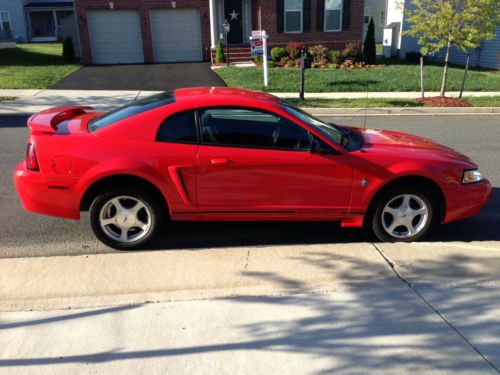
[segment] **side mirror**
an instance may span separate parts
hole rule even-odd
[[[338,152],[322,141],[317,138],[313,138],[310,151],[313,154],[338,154]]]
[[[319,140],[315,138],[314,138],[311,145],[311,153],[314,154],[321,154],[323,149],[321,144]]]

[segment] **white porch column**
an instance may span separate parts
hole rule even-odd
[[[216,15],[215,0],[209,0],[210,20],[211,43],[211,48],[215,48],[217,43],[217,37],[218,39],[217,32],[218,28],[217,27],[216,21],[217,17]]]

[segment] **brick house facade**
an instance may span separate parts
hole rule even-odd
[[[209,61],[211,51],[223,34],[223,18],[233,17],[228,11],[234,5],[232,12],[237,16],[235,22],[241,22],[239,42],[234,45],[241,48],[248,44],[248,36],[251,31],[261,28],[268,32],[270,47],[286,45],[290,41],[302,42],[307,45],[322,44],[330,48],[340,49],[348,42],[360,42],[362,37],[364,0],[336,0],[341,6],[342,27],[340,31],[324,32],[325,0],[296,0],[301,2],[302,10],[300,14],[302,31],[293,33],[285,30],[285,12],[286,0],[112,0],[76,0],[75,5],[81,44],[83,62],[87,64],[102,63],[98,55],[98,45],[103,39],[109,44],[110,60],[112,64],[113,47],[118,52],[127,48],[119,45],[134,42],[136,50],[140,50],[142,55],[136,62],[154,63],[159,61],[155,48],[160,48],[162,37],[152,23],[152,13],[168,15],[168,12],[181,12],[191,9],[194,16],[189,22],[178,25],[179,29],[184,27],[183,32],[170,31],[168,45],[182,46],[186,39],[186,28],[191,22],[198,31],[189,37],[197,38],[195,46],[201,50],[196,60]],[[137,20],[137,34],[136,41],[132,36],[134,28],[126,29],[130,22],[112,21],[118,23],[114,30],[108,30],[102,25],[100,29],[88,30],[93,27],[98,28],[90,16],[100,12],[102,19],[115,19],[115,15],[128,13],[133,13]],[[114,43],[111,31],[116,34],[116,43]],[[172,55],[176,54],[176,48],[171,48]],[[123,34],[115,29],[123,27]],[[157,21],[157,27],[164,26]],[[183,61],[181,56],[175,61]],[[108,48],[100,46],[101,51]],[[193,59],[186,57],[186,62]],[[124,62],[117,59],[117,63]]]

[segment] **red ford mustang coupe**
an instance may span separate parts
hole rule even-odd
[[[26,209],[37,213],[79,220],[81,211],[90,211],[90,222],[95,235],[105,244],[118,249],[141,248],[161,231],[166,220],[245,221],[283,221],[288,220],[339,221],[342,227],[368,227],[380,241],[414,241],[422,238],[437,223],[445,223],[477,214],[490,197],[490,184],[467,157],[451,149],[424,138],[398,132],[344,127],[324,122],[277,98],[264,93],[226,88],[190,88],[152,96],[106,113],[95,112],[89,107],[77,106],[49,109],[33,116],[27,121],[30,129],[26,158],[14,172],[16,188]]]

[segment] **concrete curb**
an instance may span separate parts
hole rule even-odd
[[[421,92],[339,92],[317,93],[310,93],[306,92],[305,95],[306,99],[371,99],[375,98],[382,99],[416,99],[421,98]],[[464,92],[463,97],[485,97],[500,96],[500,92]],[[298,98],[298,93],[272,93],[271,94],[284,99],[291,98]],[[435,97],[440,96],[440,92],[426,92],[425,97]],[[457,98],[460,93],[458,92],[446,92],[447,97]]]
[[[422,107],[424,108],[418,107],[416,108],[413,107],[409,108],[328,108],[301,108],[304,110],[314,115],[321,116],[333,116],[337,117],[348,116],[386,116],[390,115],[409,116],[460,115],[493,115],[500,114],[500,107]]]
[[[401,286],[393,272],[373,246],[367,243],[344,244],[249,247],[238,247],[200,251],[155,251],[86,255],[70,257],[65,256],[34,258],[0,258],[0,311],[15,311],[33,309],[77,308],[115,304],[144,303],[151,301],[167,301],[214,298],[241,295],[260,295],[305,292],[315,290],[338,290],[357,285],[372,288],[376,284]],[[320,260],[328,258],[329,267],[325,267]],[[359,263],[367,265],[359,269]]]

